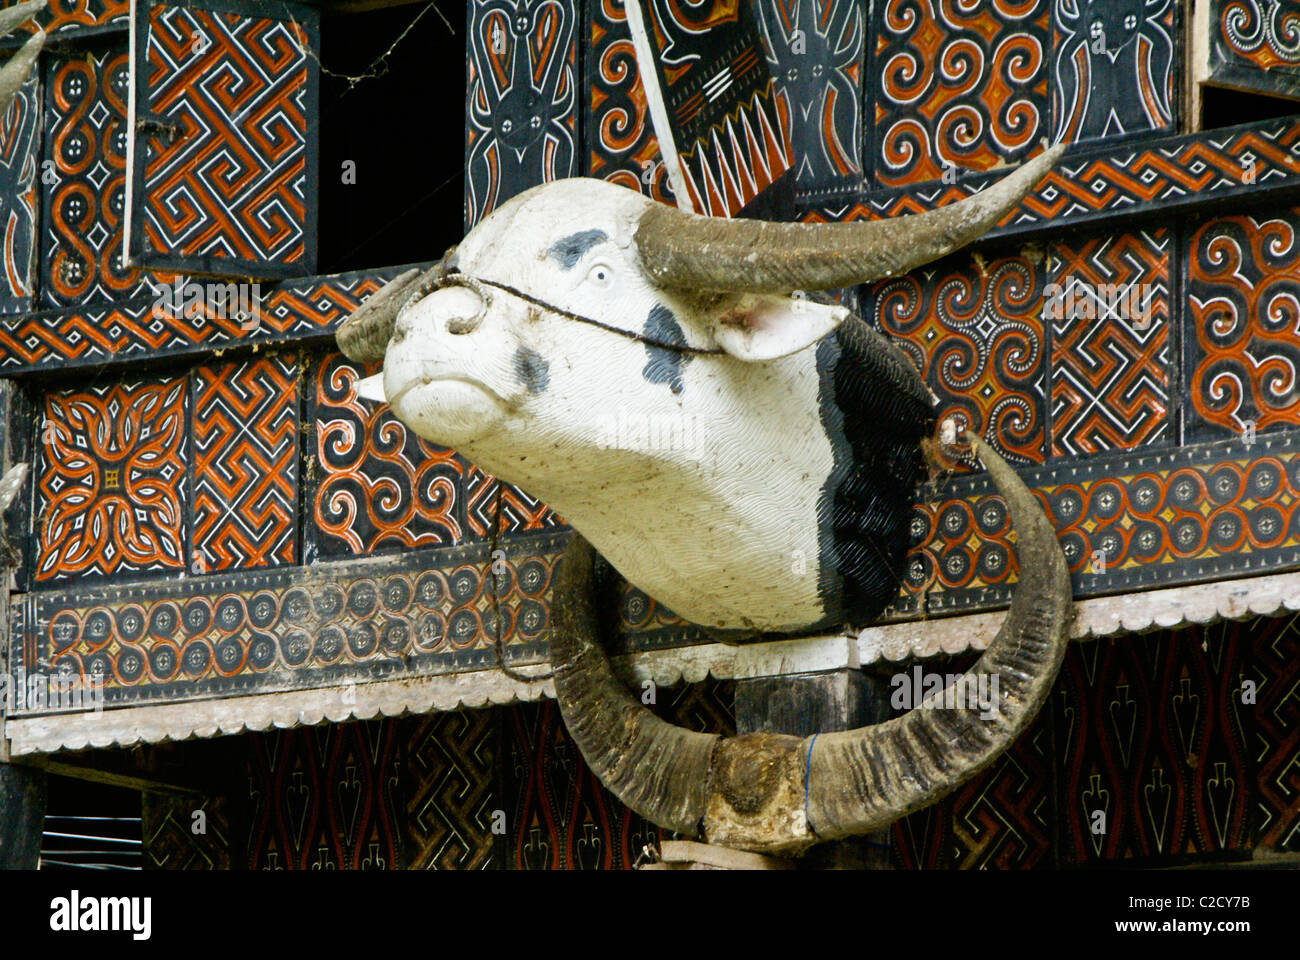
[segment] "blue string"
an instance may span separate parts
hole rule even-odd
[[[808,821],[808,802],[810,785],[812,749],[816,739],[819,734],[813,734],[810,740],[805,767],[805,783],[804,804],[805,822],[808,823],[809,828],[814,833],[816,832]]]

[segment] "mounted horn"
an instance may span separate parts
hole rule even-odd
[[[975,775],[1009,747],[1041,708],[1064,659],[1071,603],[1069,575],[1055,533],[1032,494],[1009,466],[981,440],[970,440],[1008,506],[1017,537],[1020,578],[1005,621],[985,653],[960,682],[969,685],[982,674],[997,678],[998,703],[992,711],[968,702],[936,703],[933,696],[908,713],[880,725],[804,738],[771,734],[751,734],[730,738],[691,733],[664,722],[642,707],[613,675],[598,640],[592,586],[592,549],[577,534],[557,574],[551,650],[557,699],[566,724],[590,768],[622,802],[664,828],[731,847],[769,853],[794,853],[817,842],[873,831],[939,799]]]
[[[27,78],[46,40],[46,34],[39,28],[14,55],[0,69],[0,117],[6,111],[17,92]],[[46,7],[46,0],[30,0],[0,11],[0,38],[5,36],[25,21],[34,16]]]
[[[973,242],[1007,215],[1058,161],[1066,147],[1058,143],[1000,181],[970,198],[921,214],[868,222],[813,224],[713,218],[692,214],[658,203],[642,214],[635,237],[642,265],[657,286],[726,292],[785,293],[846,287],[896,275],[932,261]]]
[[[362,363],[383,360],[393,332],[397,316],[407,304],[430,293],[446,273],[455,255],[456,247],[451,247],[437,264],[422,272],[417,267],[406,270],[383,286],[360,305],[343,323],[336,332],[336,341],[342,353],[351,360]]]

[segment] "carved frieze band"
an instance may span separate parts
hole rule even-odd
[[[1174,212],[1192,211],[1224,200],[1247,204],[1288,198],[1300,191],[1300,122],[1289,118],[1225,128],[1197,134],[1156,138],[1129,145],[1073,148],[1053,170],[985,239],[1027,235],[1089,223],[1158,213],[1163,225]],[[1001,171],[962,178],[950,185],[941,180],[870,193],[857,203],[823,208],[804,217],[810,222],[880,219],[939,208],[979,192],[1006,174]]]
[[[60,688],[55,678],[99,679],[103,707],[109,708],[318,687],[344,687],[349,683],[478,670],[498,666],[497,632],[509,667],[545,659],[552,573],[569,535],[564,532],[513,538],[498,545],[482,542],[369,560],[239,572],[187,579],[32,593],[11,604],[12,646],[9,666],[12,689],[21,693],[10,716],[65,712],[71,679]]]
[[[11,375],[55,368],[96,367],[167,357],[190,356],[229,346],[289,342],[329,336],[368,295],[408,267],[389,267],[278,283],[263,283],[246,292],[237,290],[232,299],[255,297],[256,307],[248,316],[237,316],[225,308],[228,285],[222,280],[210,285],[220,289],[209,293],[210,281],[181,279],[156,296],[74,309],[0,316],[0,374]]]

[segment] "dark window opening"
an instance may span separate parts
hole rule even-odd
[[[143,865],[143,850],[141,794],[137,790],[85,780],[50,775],[48,782],[47,805],[40,852],[40,870],[141,870]]]
[[[433,6],[415,4],[358,14],[327,16],[322,20],[319,227],[319,272],[323,274],[437,259],[462,238],[466,69],[463,15],[450,17],[454,35]],[[346,77],[374,74],[351,85]]]
[[[1300,113],[1300,102],[1259,93],[1202,86],[1202,130],[1210,130],[1267,120],[1293,116]]]

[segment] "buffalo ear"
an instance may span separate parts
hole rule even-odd
[[[851,314],[844,306],[817,303],[797,297],[759,294],[742,294],[733,301],[730,307],[723,309],[713,327],[713,336],[718,345],[731,356],[749,362],[759,362],[779,358],[800,351],[821,339]]]

